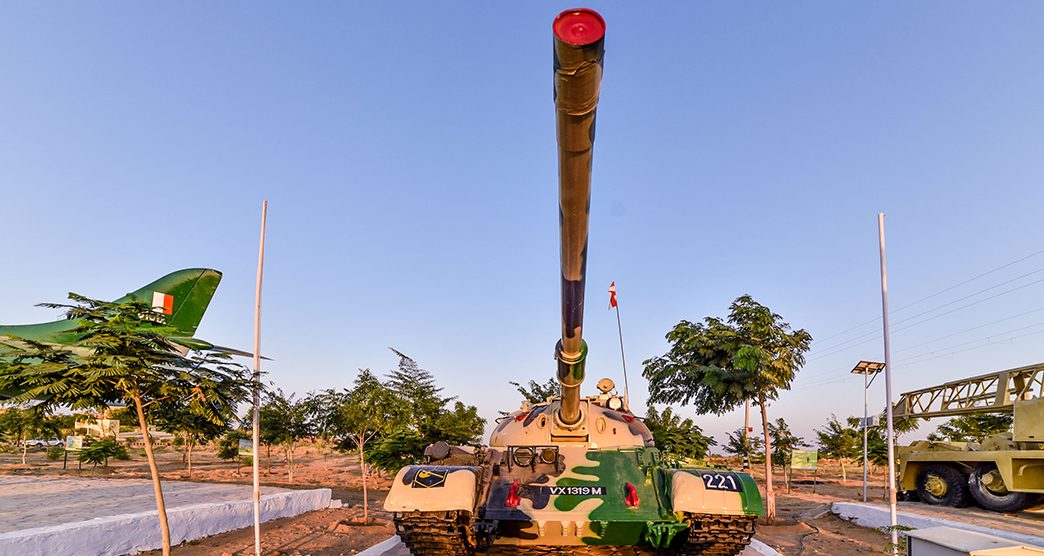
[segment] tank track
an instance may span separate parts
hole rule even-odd
[[[396,513],[394,517],[396,532],[410,551],[413,556],[472,556],[475,552],[475,544],[471,535],[471,516],[469,512],[457,511],[443,511],[439,512],[418,512]]]
[[[629,546],[526,546],[496,545],[489,548],[488,555],[507,556],[567,555],[574,556],[645,556],[664,555],[687,556],[736,556],[749,544],[754,532],[755,516],[730,516],[710,514],[685,514],[689,524],[689,532],[686,541],[676,549],[660,550]],[[471,516],[469,512],[449,511],[445,512],[412,512],[395,515],[394,521],[397,533],[403,540],[413,556],[473,556],[476,551],[476,544],[471,534]]]
[[[732,516],[716,514],[686,514],[689,524],[689,532],[688,537],[677,553],[680,556],[731,556],[739,554],[749,544],[754,533],[756,516]]]

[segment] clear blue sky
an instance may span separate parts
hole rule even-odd
[[[556,174],[551,75],[551,19],[567,4],[264,2],[154,4],[21,3],[0,7],[0,192],[5,260],[0,278],[0,323],[40,322],[55,316],[33,303],[62,300],[68,291],[112,299],[174,269],[206,265],[226,275],[199,332],[204,339],[249,349],[260,204],[270,199],[263,342],[272,381],[290,392],[349,385],[361,366],[384,372],[397,362],[387,345],[411,355],[487,418],[519,402],[507,380],[545,379],[553,374],[552,351],[559,328]],[[701,3],[657,4],[593,2],[609,22],[595,161],[586,330],[590,346],[589,391],[599,376],[621,377],[615,323],[604,291],[617,280],[635,407],[645,406],[641,361],[666,351],[665,332],[678,320],[725,314],[729,301],[746,292],[820,339],[795,384],[770,410],[807,436],[831,414],[861,413],[861,382],[847,373],[859,358],[880,358],[876,212],[887,212],[892,306],[898,308],[1041,249],[1044,160],[1044,4],[1028,2]],[[1042,253],[894,314],[895,392],[1043,359],[1044,273]],[[697,421],[719,439],[743,422],[741,412]],[[919,313],[1013,279],[1010,283],[917,318]],[[1031,285],[948,314],[942,313],[1025,284]],[[877,382],[875,408],[883,403],[883,383]]]

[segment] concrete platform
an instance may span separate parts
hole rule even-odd
[[[39,555],[62,554],[122,555],[162,547],[151,481],[135,479],[96,479],[19,476],[0,476],[0,554]],[[168,481],[162,483],[173,544],[249,526],[253,523],[250,485],[200,483]],[[330,489],[298,490],[262,488],[262,521],[297,515],[330,506]]]
[[[396,535],[358,554],[357,556],[410,556],[409,551]],[[755,539],[741,554],[741,556],[783,556],[767,545]]]
[[[920,529],[935,527],[950,527],[999,537],[1019,543],[1044,549],[1044,517],[1031,512],[1020,515],[1006,514],[956,508],[946,508],[915,503],[901,503],[897,515],[899,525]],[[831,511],[843,519],[850,520],[860,526],[879,529],[890,524],[889,507],[885,504],[836,502],[832,504]]]

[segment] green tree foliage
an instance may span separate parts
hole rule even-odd
[[[767,402],[778,398],[780,391],[789,389],[799,369],[803,366],[813,337],[804,330],[793,330],[781,317],[745,294],[732,302],[728,318],[706,317],[701,324],[682,320],[665,336],[672,346],[665,355],[645,360],[643,374],[649,381],[650,403],[673,403],[692,404],[700,414],[723,414],[750,400],[760,405],[764,436],[771,443],[767,410]],[[766,507],[768,520],[774,520],[775,512],[771,459],[766,457]]]
[[[770,437],[772,448],[772,464],[782,466],[789,491],[791,474],[790,466],[793,452],[796,449],[810,446],[801,437],[794,435],[783,418],[777,418],[775,422],[770,424]]]
[[[654,406],[648,405],[644,422],[652,433],[657,446],[661,452],[676,459],[705,459],[710,447],[717,444],[714,438],[704,435],[701,428],[694,423],[690,418],[683,419],[674,413],[671,407],[665,408],[662,412],[658,412]]]
[[[790,463],[793,451],[796,449],[810,446],[801,437],[794,435],[783,418],[778,418],[775,422],[770,424],[770,435],[772,447],[772,460],[774,465],[786,466]]]
[[[749,459],[762,451],[762,441],[760,437],[748,434],[746,443],[744,443],[744,428],[740,427],[734,431],[729,433],[727,442],[723,447],[726,453]]]
[[[372,445],[370,459],[374,466],[385,471],[394,472],[404,465],[422,460],[424,447],[440,440],[458,444],[479,443],[486,421],[479,416],[476,408],[457,401],[455,397],[443,397],[432,374],[421,368],[413,359],[398,351],[392,349],[400,358],[398,368],[389,373],[387,380],[384,384],[395,398],[391,411],[394,416],[395,429]],[[452,408],[446,408],[452,402]]]
[[[109,459],[126,460],[131,459],[126,447],[121,443],[111,440],[106,439],[85,444],[79,453],[78,458],[80,462],[93,464],[95,467],[100,464],[107,468]]]
[[[936,432],[928,435],[928,440],[946,440],[954,442],[981,442],[992,436],[1010,431],[1013,423],[1013,414],[1000,414],[987,413],[957,416],[937,427]]]
[[[288,482],[294,483],[294,451],[298,442],[314,433],[312,422],[312,405],[307,399],[297,399],[295,394],[285,395],[281,388],[267,393],[259,409],[260,431],[260,441],[267,446],[278,446],[283,450],[288,472]]]
[[[225,433],[218,441],[218,445],[217,456],[223,460],[235,460],[239,459],[239,441],[251,439],[252,434],[248,431],[237,429],[233,429]]]
[[[33,439],[42,439],[47,440],[59,437],[61,433],[61,421],[47,414],[43,407],[32,407],[28,408],[10,407],[0,409],[0,433],[6,441],[19,448],[21,452],[22,465],[26,464],[28,447],[25,441]]]
[[[842,484],[847,483],[847,478],[845,464],[845,460],[859,458],[862,452],[862,435],[859,431],[841,423],[833,414],[823,429],[816,429],[820,453],[824,456],[839,461],[842,472]]]
[[[546,382],[541,384],[531,379],[526,386],[517,382],[509,381],[523,397],[524,400],[532,404],[545,402],[550,397],[555,397],[560,395],[560,384],[556,378],[552,377]]]
[[[339,449],[356,449],[360,456],[360,470],[363,483],[364,521],[368,521],[368,485],[369,471],[366,459],[368,442],[393,429],[392,418],[395,414],[396,406],[401,400],[368,369],[360,370],[352,389],[339,392],[331,389],[312,396],[312,413],[319,431],[335,440]]]
[[[216,356],[188,357],[181,355],[175,338],[177,331],[156,322],[158,316],[147,303],[117,303],[94,300],[75,294],[69,294],[73,304],[48,304],[44,306],[67,310],[66,317],[80,321],[74,332],[77,337],[73,350],[29,341],[7,342],[6,367],[0,375],[0,391],[17,393],[13,401],[21,404],[37,399],[43,409],[66,405],[74,409],[104,409],[111,405],[134,405],[139,421],[154,488],[165,556],[170,554],[170,536],[158,470],[148,431],[147,409],[155,405],[169,403],[216,422],[224,419],[222,412],[246,399],[251,392],[250,383],[242,367],[216,361]]]
[[[367,456],[372,466],[390,472],[394,472],[407,465],[423,463],[423,450],[431,443],[418,432],[408,428],[398,428],[374,441]]]

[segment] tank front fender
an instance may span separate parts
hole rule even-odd
[[[394,512],[463,510],[474,512],[478,479],[478,469],[470,466],[449,466],[411,465],[400,470],[396,476],[384,504],[385,511]]]
[[[670,475],[670,493],[673,512],[714,513],[730,515],[764,515],[764,509],[761,495],[752,477],[748,474],[716,469],[675,469]]]

